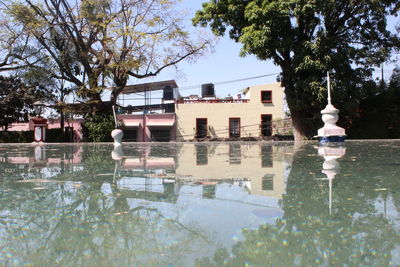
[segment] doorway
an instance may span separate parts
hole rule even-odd
[[[261,115],[261,135],[264,136],[271,136],[272,134],[272,115],[270,114],[265,114]]]

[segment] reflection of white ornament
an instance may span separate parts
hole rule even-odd
[[[331,214],[332,206],[332,182],[335,177],[340,171],[340,167],[338,161],[337,163],[337,159],[342,157],[344,156],[346,152],[346,148],[345,147],[337,146],[322,146],[318,147],[318,154],[324,157],[324,160],[322,173],[323,173],[328,177],[321,180],[328,180],[329,182],[329,208]]]
[[[114,140],[114,146],[118,146],[122,145],[122,143],[123,131],[120,129],[114,129],[111,133],[111,135]]]
[[[115,160],[119,160],[123,159],[124,153],[121,146],[115,146],[113,151],[111,153],[112,159]]]

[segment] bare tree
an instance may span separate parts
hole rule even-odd
[[[42,0],[34,2],[30,0],[24,0],[18,3],[8,0],[2,2],[4,12],[11,16],[17,28],[27,37],[27,44],[41,51],[45,51],[46,56],[54,63],[55,68],[50,70],[53,77],[72,83],[77,89],[77,93],[97,110],[104,105],[101,95],[106,86],[113,86],[110,102],[114,103],[130,77],[140,79],[157,75],[164,69],[185,60],[192,60],[203,53],[210,44],[208,39],[193,40],[185,28],[182,16],[175,8],[177,0],[89,0],[85,1],[51,0]]]

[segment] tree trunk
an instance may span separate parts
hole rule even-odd
[[[64,133],[65,126],[65,122],[64,113],[63,111],[60,111],[60,127]]]
[[[304,117],[300,111],[291,111],[291,116],[293,127],[294,140],[296,141],[300,141],[308,139],[307,137],[307,133],[308,133],[310,129],[309,130],[308,126],[305,121],[306,117],[305,119]]]
[[[299,141],[307,139],[306,137],[307,129],[304,118],[303,114],[297,107],[297,98],[296,96],[294,82],[292,78],[290,69],[286,70],[283,70],[282,77],[282,84],[285,89],[285,94],[287,103],[289,108],[293,126],[294,141]]]

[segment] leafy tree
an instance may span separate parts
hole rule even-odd
[[[183,25],[182,15],[174,11],[176,0],[151,0],[139,1],[121,0],[92,0],[88,1],[44,0],[34,2],[30,0],[17,1],[2,1],[5,13],[11,16],[18,29],[31,38],[29,45],[39,47],[48,57],[56,67],[55,72],[51,72],[52,76],[70,83],[77,88],[78,95],[90,105],[93,111],[103,109],[108,107],[102,100],[101,96],[105,87],[112,86],[110,102],[114,103],[130,77],[140,79],[158,75],[163,69],[175,65],[183,60],[190,60],[201,54],[210,42],[201,38],[198,42],[192,40]]]
[[[371,139],[384,138],[400,138],[400,70],[397,66],[393,71],[390,81],[387,87],[383,87],[385,90],[377,94],[372,94],[368,97],[360,102],[356,115],[350,121],[347,133],[350,138],[367,138]],[[381,115],[385,113],[385,117]]]
[[[221,36],[229,29],[229,36],[234,40],[243,44],[241,56],[252,54],[263,60],[271,60],[281,68],[280,80],[285,88],[286,97],[295,129],[295,139],[314,135],[317,127],[316,120],[320,121],[320,111],[324,103],[326,88],[324,83],[327,70],[334,70],[334,88],[333,101],[348,109],[353,108],[365,94],[363,90],[364,84],[370,82],[373,67],[387,59],[390,55],[391,49],[400,45],[397,37],[387,29],[387,16],[396,15],[400,6],[400,2],[392,0],[378,1],[362,0],[358,1],[338,0],[315,0],[311,1],[299,0],[231,0],[219,1],[213,0],[203,4],[203,9],[197,12],[193,21],[195,25],[210,26],[214,33]]]
[[[34,89],[26,87],[19,78],[11,77],[4,77],[0,76],[0,127],[4,127],[6,131],[10,124],[17,121],[27,121],[28,119],[29,112],[35,99],[34,97],[35,93],[36,93]]]
[[[83,127],[82,132],[83,130],[84,140],[90,142],[108,142],[112,141],[111,134],[110,136],[111,131],[115,128],[113,116],[110,114],[106,115],[98,114],[94,116],[87,116],[84,121],[82,125]]]

